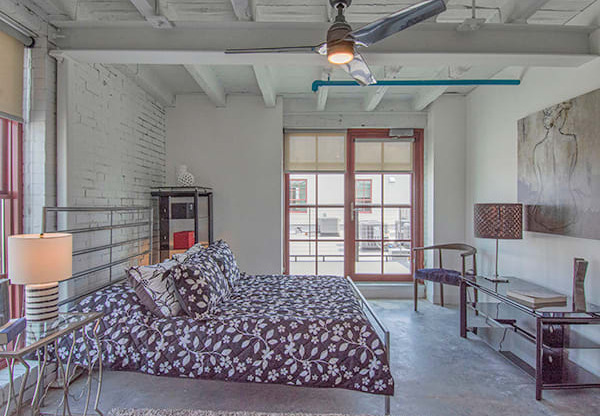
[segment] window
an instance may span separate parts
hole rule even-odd
[[[355,198],[357,206],[362,205],[367,205],[372,203],[372,179],[356,179],[355,181],[356,187],[356,191],[355,189],[356,196]],[[359,212],[364,213],[372,213],[371,208],[367,207],[360,207]]]
[[[289,202],[290,206],[301,205],[307,205],[307,179],[290,179]],[[290,212],[306,213],[306,207],[301,208],[290,208]]]
[[[23,130],[22,123],[0,117],[0,203],[0,270],[1,278],[7,278],[6,261],[6,245],[8,235],[22,233],[22,136]],[[10,312],[11,317],[21,316],[22,295],[22,286],[12,286],[10,290],[11,298]],[[5,314],[9,310],[4,298],[0,302],[0,313]]]

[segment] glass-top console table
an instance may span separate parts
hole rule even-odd
[[[493,339],[494,333],[499,334],[500,342],[488,342],[493,348],[534,377],[536,381],[536,399],[541,400],[543,390],[590,388],[600,387],[600,377],[588,371],[578,363],[584,362],[598,362],[600,358],[600,327],[594,325],[600,325],[600,306],[587,304],[584,311],[575,311],[572,305],[572,300],[569,296],[565,305],[534,308],[518,302],[507,296],[507,290],[542,290],[548,293],[547,289],[517,278],[507,278],[508,282],[493,282],[481,276],[470,276],[462,279],[460,286],[460,336],[466,338],[468,333],[478,334],[486,341]],[[516,348],[513,343],[504,341],[508,332],[525,341],[525,348]],[[523,351],[527,350],[527,344],[531,345],[536,358],[530,363],[519,355]],[[477,294],[473,299],[469,299],[469,288],[474,289]]]

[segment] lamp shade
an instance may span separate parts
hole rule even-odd
[[[522,239],[523,221],[523,209],[522,204],[514,204],[493,203],[489,204],[475,204],[474,209],[474,225],[475,237],[481,238],[500,239]]]
[[[36,234],[16,235],[8,237],[8,274],[12,284],[17,284],[33,285],[53,283],[67,279],[72,276],[72,235],[64,233],[46,233],[44,234]]]

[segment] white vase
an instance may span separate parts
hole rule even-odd
[[[195,179],[193,175],[187,170],[187,166],[186,165],[182,165],[178,167],[177,176],[177,180],[179,185],[182,186],[193,186],[195,182]]]

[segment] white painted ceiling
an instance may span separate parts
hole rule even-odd
[[[261,31],[268,35],[269,25],[280,29],[283,22],[313,28],[322,39],[333,14],[328,0],[155,0],[110,0],[26,0],[46,13],[49,21],[64,31],[66,40],[57,39],[59,44],[69,45],[70,30],[93,28],[110,32],[116,27],[134,29],[155,26],[157,18],[172,28],[152,30],[159,31],[163,40],[182,28],[206,27],[221,28],[233,27],[248,31],[249,37],[254,32]],[[487,25],[520,25],[529,25],[592,26],[599,23],[600,0],[477,0],[475,11],[472,7],[472,0],[448,0],[448,10],[428,23],[434,30],[437,25],[446,30],[449,24],[459,24],[473,16],[484,19]],[[208,71],[208,89],[226,94],[265,95],[265,85],[260,85],[257,75],[267,77],[267,89],[272,89],[276,95],[288,98],[317,97],[311,90],[312,81],[321,79],[344,80],[350,78],[342,71],[329,65],[324,58],[321,64],[297,65],[291,60],[288,64],[285,55],[280,55],[279,65],[268,65],[268,72],[257,72],[262,62],[247,64],[215,64],[201,65],[203,75]],[[377,79],[460,79],[519,78],[526,69],[526,65],[508,66],[491,60],[486,62],[460,64],[439,62],[428,65],[407,65],[403,61],[370,65]],[[175,94],[207,92],[207,86],[197,81],[185,67],[177,62],[166,64],[145,63],[141,62],[128,62],[154,74],[166,91]],[[414,109],[419,110],[444,93],[468,94],[475,87],[390,87],[380,91],[381,99],[413,102]],[[354,28],[418,2],[414,0],[354,0],[345,14]],[[369,89],[382,87],[338,87],[329,89],[328,97],[359,99],[369,100]],[[477,45],[478,32],[473,32],[466,41]],[[256,47],[277,45],[278,39],[275,35],[268,45],[257,44]],[[296,44],[303,45],[312,40],[293,39]],[[393,45],[386,40],[384,45]],[[292,46],[285,42],[282,46]],[[483,52],[496,53],[492,50]]]

